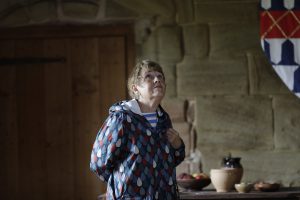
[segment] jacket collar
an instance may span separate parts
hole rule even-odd
[[[128,101],[123,104],[126,108],[139,115],[142,115],[142,113],[139,105],[136,99],[131,99],[133,100]],[[163,112],[160,105],[159,106],[156,111],[160,117],[163,115]]]

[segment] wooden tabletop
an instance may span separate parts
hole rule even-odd
[[[218,193],[214,190],[191,191],[181,191],[180,194],[180,198],[183,200],[193,199],[195,200],[199,199],[203,200],[207,199],[212,200],[229,199],[240,200],[238,199],[244,200],[265,199],[263,200],[270,199],[274,199],[278,200],[282,199],[289,200],[300,200],[300,188],[282,188],[278,191],[274,192],[262,192],[253,190],[248,193],[239,193],[235,191],[228,192],[222,193]]]
[[[183,200],[220,200],[224,199],[231,200],[229,199],[236,200],[289,200],[300,200],[300,187],[293,187],[289,188],[282,188],[278,191],[274,192],[261,192],[253,190],[251,192],[247,193],[239,193],[235,191],[228,192],[224,193],[218,193],[214,190],[209,189],[205,189],[200,191],[180,191],[180,199]],[[98,200],[105,200],[105,194],[103,194],[98,196]]]

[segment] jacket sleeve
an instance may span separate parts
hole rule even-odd
[[[175,166],[178,166],[185,158],[185,145],[183,141],[182,142],[181,146],[177,149],[175,149],[175,157],[174,155],[175,159]]]
[[[182,139],[180,140],[182,140],[182,144],[181,145],[178,149],[174,149],[174,154],[175,154],[174,156],[175,166],[178,166],[185,158],[185,145]],[[166,123],[169,128],[173,128],[173,126],[170,118],[168,114],[166,114],[167,118]]]
[[[126,140],[125,135],[123,131],[123,115],[125,114],[119,113],[112,113],[106,120],[99,131],[96,137],[91,154],[90,169],[97,174],[99,178],[103,181],[107,182],[110,176],[119,162],[120,162],[121,154],[123,154],[122,149],[126,144]]]

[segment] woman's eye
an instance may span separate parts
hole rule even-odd
[[[163,80],[163,76],[161,75],[157,75],[157,77],[159,80]]]
[[[149,80],[150,79],[151,81],[152,77],[150,74],[146,74],[148,75],[145,75],[145,79]]]

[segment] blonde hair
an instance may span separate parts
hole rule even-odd
[[[140,82],[141,73],[143,69],[160,72],[163,76],[165,78],[162,68],[159,64],[153,61],[149,60],[143,60],[139,62],[136,65],[133,69],[128,79],[127,84],[128,91],[131,98],[138,99],[138,95],[134,93],[134,92],[132,89],[132,85],[137,84],[141,83]]]

